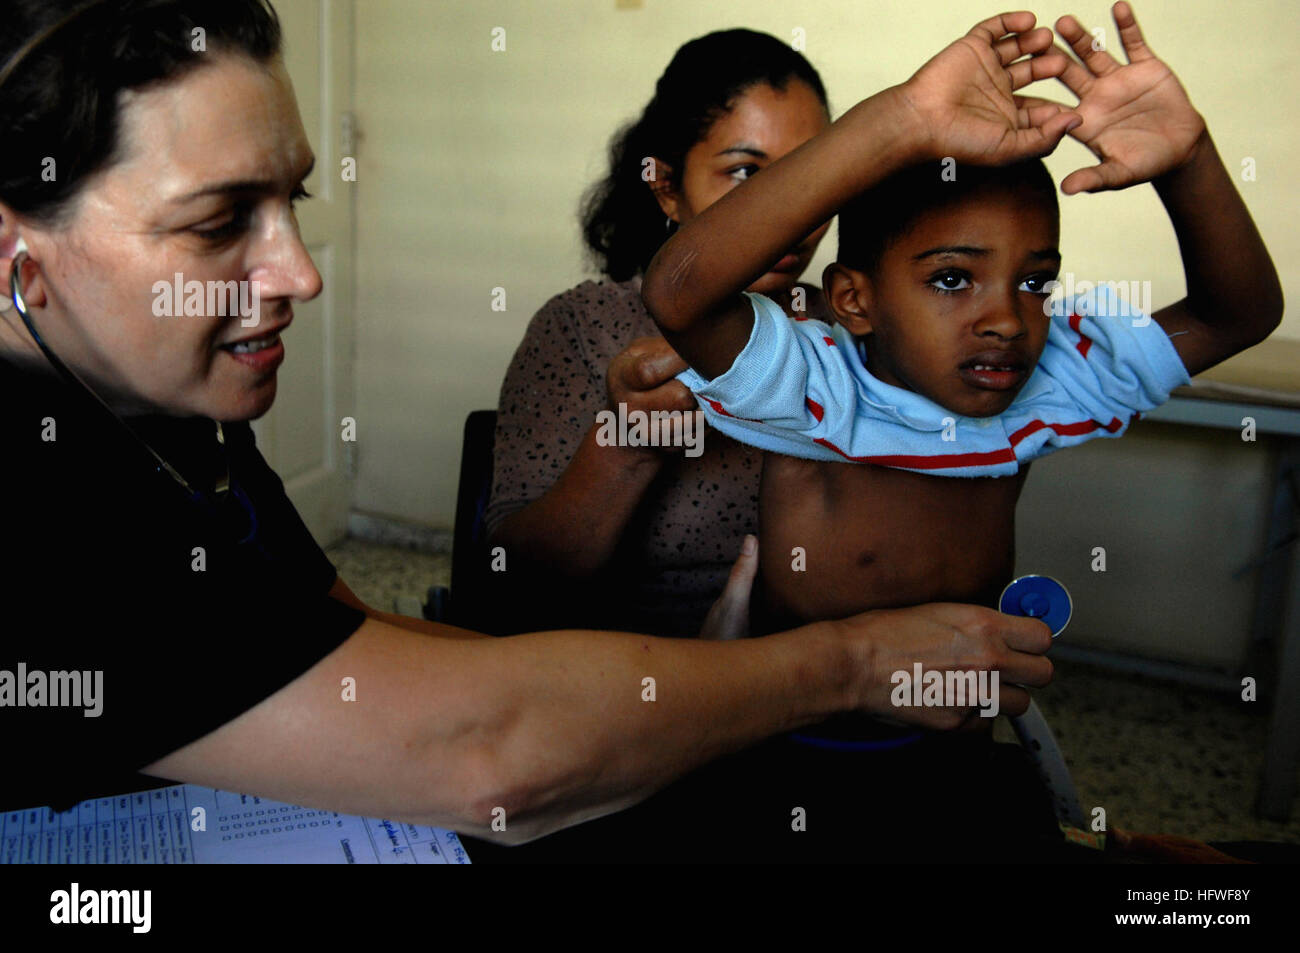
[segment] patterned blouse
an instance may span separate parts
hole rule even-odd
[[[660,334],[640,298],[640,278],[620,283],[588,281],[549,300],[532,319],[507,371],[499,401],[492,493],[485,517],[490,533],[508,515],[541,496],[561,475],[607,400],[605,375],[610,361],[636,338]],[[616,616],[609,624],[627,630],[674,636],[696,636],[711,604],[719,596],[747,533],[756,534],[762,452],[708,429],[700,456],[672,455],[646,493],[621,542],[614,571],[621,585]],[[825,309],[820,292],[810,288],[809,314],[824,319]]]

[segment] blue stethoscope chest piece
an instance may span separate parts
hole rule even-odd
[[[999,602],[999,609],[1002,613],[1041,619],[1051,630],[1054,638],[1064,630],[1072,615],[1072,601],[1068,592],[1063,585],[1051,577],[1039,575],[1026,575],[1013,580],[1002,592]]]

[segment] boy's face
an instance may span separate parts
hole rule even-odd
[[[1050,320],[1044,313],[1048,282],[1057,277],[1060,265],[1058,220],[1052,209],[1033,190],[999,188],[973,194],[958,203],[922,213],[907,232],[887,245],[865,297],[867,368],[878,379],[923,395],[956,414],[969,417],[994,416],[1005,410],[1028,379],[1045,345]]]

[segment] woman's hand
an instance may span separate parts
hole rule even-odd
[[[1094,40],[1074,16],[1062,17],[1055,26],[1083,63],[1071,62],[1058,78],[1080,99],[1075,109],[1084,121],[1069,134],[1086,146],[1102,161],[1098,165],[1073,171],[1061,184],[1065,194],[1120,189],[1154,179],[1188,162],[1207,131],[1204,121],[1192,105],[1176,76],[1147,46],[1129,3],[1115,3],[1112,12],[1128,64],[1122,66],[1107,50],[1094,48]]]
[[[998,711],[1011,716],[1025,713],[1031,700],[1024,686],[1041,687],[1049,683],[1054,669],[1045,654],[1052,644],[1051,630],[1038,619],[1006,615],[984,607],[960,604],[934,603],[909,608],[868,612],[836,623],[850,640],[851,650],[857,652],[857,670],[863,675],[860,708],[869,713],[935,729],[948,730],[961,726],[971,714],[971,707],[900,707],[892,704],[895,672],[906,672],[910,678],[918,662],[924,672],[998,672]]]
[[[502,545],[535,576],[573,580],[589,578],[609,565],[628,524],[668,457],[664,450],[680,450],[687,443],[681,413],[697,412],[695,399],[686,386],[672,378],[688,366],[661,336],[636,339],[611,359],[605,375],[609,408],[617,416],[622,403],[625,414],[665,412],[678,414],[676,436],[672,419],[660,420],[658,439],[641,446],[610,445],[607,425],[594,420],[562,473],[541,496],[505,517],[488,539],[491,546]],[[698,414],[691,444],[702,450],[703,415]]]
[[[1059,105],[1037,100],[1029,106],[1013,92],[1037,80],[1060,76],[1070,63],[1068,57],[1053,45],[1053,34],[1048,28],[1033,29],[1036,17],[1030,12],[1005,13],[977,24],[969,33],[940,52],[897,89],[906,108],[913,114],[917,134],[925,139],[924,157],[936,159],[948,157],[980,165],[996,165],[1050,153],[1068,130],[1080,121],[1077,114]]]
[[[749,609],[752,586],[759,566],[758,555],[758,542],[755,536],[745,535],[740,556],[734,564],[723,592],[707,613],[699,638],[707,640],[728,640],[749,637]]]
[[[680,414],[690,412],[699,413],[695,398],[684,384],[673,378],[689,366],[661,336],[637,338],[611,360],[606,374],[609,409],[618,415],[620,403],[626,406],[626,413],[640,411],[649,415],[656,411]],[[673,441],[671,432],[673,420],[664,420],[659,423],[664,430],[657,442],[658,446],[641,448],[652,453],[659,449],[680,450],[682,441]],[[702,412],[695,422],[698,434],[703,427]]]

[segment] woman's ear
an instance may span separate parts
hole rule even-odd
[[[822,278],[823,294],[837,321],[856,337],[864,336],[873,332],[872,319],[874,292],[870,278],[863,272],[833,261],[825,268]]]
[[[16,217],[7,206],[0,204],[0,257],[6,265],[6,277],[8,263],[21,251],[27,249],[18,247],[18,243],[22,241]]]
[[[10,275],[14,261],[20,254],[29,250],[21,232],[18,217],[6,206],[0,204],[0,313],[12,310],[13,304],[10,294]],[[19,283],[22,288],[24,300],[29,307],[42,307],[47,302],[38,269],[30,255],[24,262],[23,275],[19,275]]]
[[[21,252],[26,250],[26,246],[17,229],[16,218],[6,206],[0,205],[0,312],[9,312],[13,307],[10,291],[9,277],[14,258]]]
[[[657,157],[646,157],[642,163],[642,177],[652,192],[661,209],[668,218],[679,222],[679,199],[673,183],[673,169]]]

